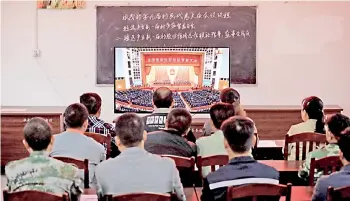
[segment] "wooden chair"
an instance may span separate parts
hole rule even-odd
[[[66,193],[62,195],[58,195],[50,193],[38,191],[30,190],[26,191],[22,191],[10,193],[6,190],[3,190],[3,200],[6,201],[69,201],[69,198],[67,193]]]
[[[317,160],[314,158],[311,159],[309,175],[309,184],[310,186],[314,186],[314,179],[315,169],[320,170],[322,170],[324,175],[328,175],[330,173],[337,171],[339,171],[342,166],[343,166],[339,158],[339,156],[329,156]]]
[[[94,140],[101,144],[106,144],[106,159],[108,159],[111,155],[111,135],[109,134],[106,136],[105,136],[101,134],[89,132],[85,132],[84,134],[85,136],[93,138]]]
[[[225,165],[227,165],[229,160],[228,155],[215,155],[206,157],[197,156],[197,165],[198,171],[201,177],[202,177],[202,168],[205,166],[210,166],[211,168],[211,172],[214,172],[215,170],[215,166],[217,166],[217,165],[221,167]]]
[[[89,166],[89,161],[90,160],[86,159],[83,161],[72,158],[66,157],[52,157],[63,162],[68,163],[74,164],[78,169],[83,169],[84,171],[84,188],[89,188],[89,169],[88,164]]]
[[[288,161],[288,154],[289,156],[288,149],[288,145],[292,143],[296,143],[296,160],[299,160],[300,152],[300,143],[302,143],[302,156],[301,160],[305,160],[307,154],[306,149],[307,143],[309,143],[309,147],[308,152],[311,152],[313,149],[314,142],[318,147],[320,144],[324,144],[328,141],[326,141],[326,135],[324,134],[316,133],[312,133],[308,132],[310,133],[302,133],[290,136],[287,134],[285,137],[284,155],[284,159]]]
[[[129,194],[118,195],[116,196],[110,195],[106,195],[105,197],[105,201],[169,201],[171,200],[171,196],[170,194],[166,194],[148,193],[131,193]]]
[[[175,163],[177,168],[191,168],[192,171],[194,171],[195,163],[195,158],[193,157],[189,158],[185,157],[170,155],[161,155],[161,157],[165,157],[173,159]]]
[[[292,185],[293,184],[289,183],[287,185],[263,184],[252,184],[237,186],[228,187],[227,194],[227,201],[231,201],[236,199],[245,198],[249,198],[251,197],[253,201],[261,200],[265,197],[269,196],[269,198],[266,198],[266,201],[271,200],[271,197],[274,196],[278,197],[280,196],[284,196],[286,197],[285,201],[290,201],[291,199],[291,193]]]
[[[350,186],[343,187],[335,189],[334,188],[330,186],[328,189],[327,194],[327,201],[349,201],[350,199]]]

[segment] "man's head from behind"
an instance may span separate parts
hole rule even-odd
[[[147,137],[147,133],[144,129],[144,124],[143,120],[139,116],[134,113],[126,113],[117,118],[115,122],[116,140],[117,145],[120,151],[122,151],[126,148],[131,147],[139,147],[143,148],[144,141],[145,141]]]
[[[225,139],[224,143],[225,147],[229,154],[230,158],[240,155],[249,155],[249,152],[252,146],[254,133],[254,124],[250,119],[243,117],[237,116],[235,116],[228,119],[222,124],[221,129],[223,131]]]
[[[75,103],[70,105],[65,109],[64,116],[65,123],[68,129],[74,129],[79,130],[83,132],[85,132],[87,128],[88,124],[88,118],[89,114],[88,111],[84,105],[79,103]]]
[[[340,154],[340,160],[342,161],[343,165],[347,165],[350,164],[350,131],[350,127],[349,127],[343,131],[340,136],[338,142],[339,147],[340,151],[339,156]]]
[[[156,89],[153,94],[153,103],[155,107],[160,108],[170,108],[173,104],[174,100],[173,99],[172,92],[169,88],[165,87],[161,87],[157,89]]]
[[[90,115],[95,115],[99,117],[100,114],[102,101],[100,96],[96,93],[85,93],[80,96],[80,103],[84,105],[87,109]]]
[[[333,142],[337,142],[337,138],[338,140],[340,136],[342,131],[346,129],[346,128],[350,126],[350,118],[342,114],[338,113],[339,114],[335,114],[328,117],[326,121],[326,133],[327,141],[331,143]]]
[[[235,110],[233,105],[232,104],[224,103],[217,103],[210,108],[210,116],[212,124],[216,129],[220,129],[221,126],[224,121],[231,117],[235,115]]]
[[[167,117],[166,126],[167,129],[175,130],[179,132],[182,135],[187,134],[190,128],[192,121],[192,117],[190,113],[185,109],[181,108],[177,108],[172,110],[171,110]]]
[[[23,131],[24,133],[24,138],[23,143],[25,147],[28,151],[30,153],[33,151],[46,151],[50,152],[54,139],[52,135],[52,129],[48,122],[43,119],[44,118],[35,117],[31,119],[30,119],[25,126]]]
[[[226,103],[232,104],[236,103],[234,104],[239,104],[240,102],[240,95],[238,91],[232,88],[226,88],[222,90],[220,94],[220,98],[221,102]]]

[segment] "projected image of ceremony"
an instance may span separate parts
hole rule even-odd
[[[194,48],[115,48],[114,60],[115,62],[115,112],[152,112],[154,108],[152,100],[153,95],[153,91],[160,87],[167,87],[172,90],[174,101],[173,108],[185,108],[192,112],[208,112],[211,105],[220,101],[219,96],[220,90],[229,87],[229,69],[230,65],[229,56],[229,48]]]

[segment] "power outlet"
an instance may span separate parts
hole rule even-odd
[[[34,49],[36,50],[33,50],[33,57],[40,57],[41,53],[42,52],[38,49]]]

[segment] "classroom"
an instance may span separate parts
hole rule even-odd
[[[269,185],[270,189],[281,188],[281,194],[270,194],[282,200],[343,200],[340,187],[344,187],[344,195],[350,191],[350,183],[340,185],[320,179],[320,168],[325,175],[336,170],[314,166],[319,160],[328,166],[337,166],[337,174],[347,171],[346,154],[347,148],[343,148],[350,135],[350,100],[346,93],[346,86],[350,86],[346,73],[350,73],[350,1],[214,1],[143,1],[126,0],[100,1],[81,0],[75,1],[54,1],[36,0],[24,1],[1,1],[1,185],[4,201],[10,201],[21,195],[12,189],[16,187],[16,171],[7,173],[8,167],[23,158],[32,157],[34,143],[44,136],[47,130],[39,131],[44,127],[50,130],[50,142],[45,149],[58,165],[67,165],[67,161],[58,159],[65,157],[82,162],[77,166],[80,184],[73,183],[80,192],[77,196],[68,191],[56,194],[56,200],[98,200],[171,200],[225,200],[230,191],[231,200],[238,199],[239,191],[258,191],[262,189],[254,184]],[[228,169],[241,153],[236,152],[233,147],[244,138],[237,133],[243,132],[229,123],[249,127],[254,135],[246,137],[253,140],[245,157],[254,162],[255,174],[272,171],[270,175],[278,174],[278,178],[252,175],[241,178],[233,176],[227,181],[221,181],[218,172],[230,173]],[[143,169],[126,159],[124,164],[117,162],[117,158],[138,146],[153,154],[137,153],[145,159],[149,157]],[[165,189],[170,181],[157,178],[166,178],[167,168],[175,164],[177,188]],[[85,119],[79,128],[72,126],[68,115],[87,112]],[[331,145],[336,147],[336,154],[311,157],[313,152]],[[130,180],[130,184],[109,186],[110,179]],[[322,198],[314,192],[321,182],[327,187]],[[297,125],[315,120],[310,128],[297,130]],[[126,193],[138,193],[142,196],[137,198],[117,196]],[[43,189],[24,184],[22,191]],[[29,201],[37,199],[41,194],[32,194],[24,199]],[[53,184],[42,182],[48,185],[46,192],[55,193]],[[219,141],[223,152],[211,152]],[[39,171],[37,167],[28,165],[23,171]],[[169,106],[156,106],[166,102],[165,96],[172,99]],[[184,147],[179,151],[170,145],[170,141]],[[66,135],[75,132],[82,133],[81,138]],[[154,186],[146,185],[155,173]],[[233,97],[233,102],[223,100],[224,95]],[[173,159],[175,163],[167,163],[166,155]],[[70,182],[76,178],[71,177],[61,182]],[[172,122],[174,126],[182,124],[179,129],[170,127]],[[186,158],[182,164],[176,156]],[[301,175],[308,166],[307,177]],[[106,172],[116,170],[109,178]],[[98,158],[101,150],[105,158]],[[178,166],[185,163],[185,171]],[[143,131],[136,137],[139,127]],[[223,191],[225,196],[214,194]],[[85,143],[95,147],[83,147]],[[91,159],[84,154],[95,155]],[[142,186],[136,188],[133,182]],[[74,154],[70,149],[78,149]],[[154,171],[144,171],[153,167]],[[50,178],[60,177],[51,174]],[[141,143],[134,147],[137,140]]]

